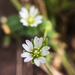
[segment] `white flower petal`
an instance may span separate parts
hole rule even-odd
[[[33,58],[30,56],[29,56],[23,60],[25,61],[23,62],[28,62],[32,60]]]
[[[37,47],[39,46],[38,43],[39,38],[36,36],[34,39],[34,46]]]
[[[39,47],[40,48],[42,44],[43,40],[42,36],[41,38],[38,38],[37,41],[37,47]]]
[[[30,50],[26,44],[22,44],[22,47],[26,50],[30,52]]]
[[[41,47],[43,42],[43,38],[41,38],[43,37],[39,38],[38,44],[40,49],[40,47]]]
[[[26,52],[23,52],[21,55],[21,57],[25,58],[23,57],[28,57],[30,54]]]
[[[30,9],[30,15],[34,15],[35,7],[33,5]]]
[[[34,59],[34,63],[38,66],[40,66],[40,63],[38,59]]]
[[[49,51],[43,50],[42,53],[43,56],[46,55],[50,54],[49,53]]]
[[[27,26],[28,24],[25,19],[21,19],[20,22],[23,23],[24,26]]]
[[[26,19],[27,18],[24,12],[20,11],[19,14],[22,18]]]
[[[42,51],[42,55],[48,55],[49,53],[49,51],[47,51],[51,48],[48,46],[46,46],[41,49]]]
[[[23,26],[28,26],[28,24],[24,23],[23,22]]]
[[[37,24],[38,23],[34,23],[29,25],[32,27],[35,26],[36,28]]]
[[[36,19],[35,24],[39,24],[42,23],[42,20],[37,20]]]
[[[39,61],[42,63],[45,63],[45,58],[43,57],[39,57]]]
[[[33,48],[33,44],[28,40],[26,40],[26,44],[28,45],[29,49],[32,49]]]
[[[38,9],[36,8],[34,12],[34,16],[38,14]]]
[[[40,48],[42,44],[43,40],[42,36],[41,38],[38,38],[37,35],[34,39],[34,43],[35,47],[36,47]]]
[[[22,7],[22,12],[24,12],[25,16],[28,17],[28,12],[26,8]]]
[[[34,19],[37,20],[35,21],[40,20],[44,17],[40,15],[39,15]]]
[[[50,49],[50,47],[49,46],[45,46],[41,49],[44,51],[46,51]]]
[[[30,24],[31,27],[36,26],[34,27],[39,26],[37,25],[43,22],[41,20],[37,20],[32,24]]]

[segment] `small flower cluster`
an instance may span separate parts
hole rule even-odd
[[[48,46],[43,45],[44,42],[42,37],[40,38],[39,38],[36,36],[32,42],[28,40],[24,41],[26,42],[26,44],[22,44],[22,46],[24,49],[23,54],[22,52],[21,57],[25,58],[24,61],[25,62],[33,61],[31,62],[34,63],[38,66],[39,66],[41,61],[41,63],[45,63],[45,56],[46,58],[49,53],[49,51],[47,51],[51,48]],[[21,18],[20,22],[23,23],[24,26],[29,26],[34,27],[35,25],[35,28],[38,24],[42,23],[42,20],[40,19],[44,18],[40,15],[38,15],[38,9],[33,6],[32,6],[29,11],[25,8],[23,6],[20,12],[19,13],[21,17]],[[48,26],[49,28],[49,23],[46,24],[48,24],[46,28],[46,30],[49,30]]]
[[[42,23],[42,20],[40,19],[44,18],[40,15],[38,15],[38,9],[33,6],[32,6],[29,11],[25,8],[23,6],[20,12],[19,13],[21,17],[21,18],[20,22],[23,23],[24,26],[31,26],[31,27],[35,26],[35,28],[38,24]]]
[[[49,54],[49,51],[48,50],[51,48],[49,46],[43,46],[43,38],[42,37],[40,38],[37,37],[37,36],[34,38],[33,43],[30,41],[29,40],[26,40],[26,44],[22,44],[23,48],[25,49],[21,55],[21,57],[25,58],[24,60],[24,62],[29,62],[29,61],[32,61],[32,63],[35,63],[38,66],[40,65],[40,61],[41,63],[45,63],[45,58]],[[26,58],[25,57],[26,57]]]

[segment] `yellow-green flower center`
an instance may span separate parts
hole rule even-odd
[[[37,58],[41,56],[41,50],[38,49],[40,48],[36,48],[32,49],[31,53],[32,52],[31,56]]]
[[[29,24],[33,24],[34,22],[34,17],[32,16],[28,16],[27,21]]]

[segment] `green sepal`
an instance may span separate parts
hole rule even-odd
[[[34,65],[34,59],[33,59],[31,61]]]
[[[52,23],[49,21],[47,21],[45,27],[45,31],[49,32],[52,28]]]
[[[33,43],[33,49],[34,47],[34,39],[31,39],[32,45]]]

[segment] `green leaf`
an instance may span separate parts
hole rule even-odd
[[[8,17],[7,25],[11,27],[12,27],[13,24],[13,26],[16,25],[18,23],[20,23],[20,19],[18,15],[12,15]]]
[[[32,27],[28,28],[30,27],[25,27],[25,28],[21,30],[18,32],[16,33],[22,36],[29,36],[33,37],[33,36],[37,35],[37,31],[36,27]]]

